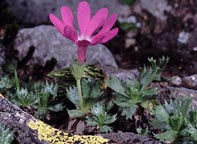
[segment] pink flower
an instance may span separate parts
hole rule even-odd
[[[88,45],[95,45],[100,43],[104,43],[112,39],[118,32],[118,28],[112,28],[117,18],[116,14],[111,15],[108,19],[108,11],[105,7],[97,11],[95,15],[91,18],[91,11],[89,5],[86,1],[81,1],[78,6],[77,13],[78,26],[80,30],[80,34],[77,34],[77,32],[73,24],[73,16],[72,12],[68,7],[64,6],[61,7],[61,12],[62,20],[61,20],[54,15],[52,14],[49,15],[50,20],[56,28],[62,35],[71,40],[78,46],[78,61],[82,64],[85,60],[86,56],[86,52]]]

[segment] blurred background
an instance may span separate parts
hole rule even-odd
[[[119,27],[119,34],[112,40],[104,45],[98,45],[88,49],[87,58],[88,62],[98,64],[129,69],[139,68],[146,64],[148,57],[160,58],[167,55],[170,59],[164,74],[170,76],[176,75],[183,76],[197,73],[197,1],[195,0],[88,0],[92,10],[92,14],[100,8],[107,7],[110,14],[114,13],[118,13],[118,19],[115,26]],[[60,10],[61,6],[65,5],[71,8],[76,17],[76,11],[79,0],[0,0],[0,61],[1,73],[6,71],[9,72],[17,67],[19,76],[24,79],[39,79],[44,77],[49,72],[54,69],[68,66],[76,55],[76,46],[59,34],[52,25],[48,17],[48,13],[53,13],[58,16],[60,16]],[[75,24],[77,28],[76,21]]]

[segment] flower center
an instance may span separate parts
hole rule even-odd
[[[78,36],[78,41],[85,41],[83,40],[87,41],[91,42],[91,41],[90,37],[85,36],[81,35],[82,36]]]

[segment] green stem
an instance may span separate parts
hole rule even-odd
[[[81,79],[77,79],[77,83],[78,93],[80,100],[80,110],[83,110],[83,104],[84,106],[83,99],[81,88],[81,82],[80,84]]]

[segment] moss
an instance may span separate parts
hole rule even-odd
[[[82,135],[83,136],[77,135],[73,135],[66,133],[63,132],[50,126],[39,120],[35,120],[37,121],[29,121],[27,125],[33,130],[37,131],[38,135],[38,139],[42,141],[45,141],[51,144],[72,144],[76,143],[85,144],[106,144],[110,141],[109,140],[104,138],[100,136]]]

